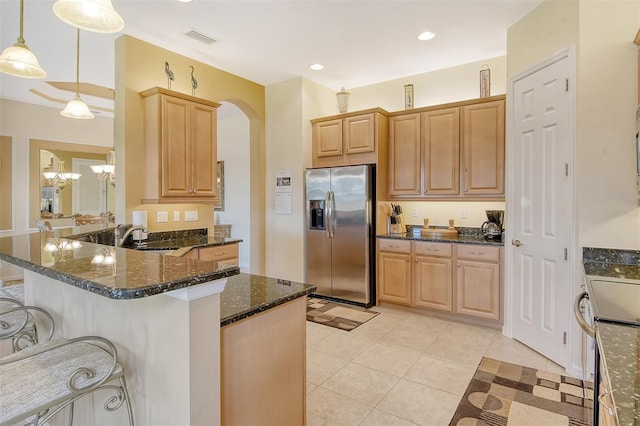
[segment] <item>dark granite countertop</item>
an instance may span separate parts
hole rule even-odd
[[[619,425],[640,425],[640,327],[601,321],[596,321],[595,325],[596,333],[596,339],[611,391],[611,397],[616,412]],[[583,265],[587,280],[594,280],[608,278],[627,280],[640,280],[640,251],[631,250],[606,249],[585,247],[583,251]]]
[[[153,241],[144,242],[140,245],[136,244],[126,248],[134,248],[137,250],[147,251],[162,250],[175,250],[188,247],[191,248],[201,248],[213,246],[218,246],[239,243],[243,241],[242,239],[232,238],[223,238],[205,235],[203,236],[195,236],[178,239],[172,239]]]
[[[596,322],[596,338],[602,360],[604,364],[606,377],[611,389],[611,399],[616,411],[618,425],[623,426],[640,425],[640,327],[629,326],[604,322]]]
[[[420,233],[421,227],[408,225],[408,233],[394,234],[385,234],[377,235],[376,238],[383,239],[412,240],[419,241],[442,242],[447,242],[465,244],[487,245],[494,246],[504,246],[504,243],[501,239],[497,240],[486,240],[481,233],[480,228],[457,228],[459,232],[458,236],[454,238],[422,237]]]
[[[276,306],[309,294],[316,290],[316,286],[291,281],[241,273],[228,279],[225,289],[221,294],[220,304],[221,314],[221,326],[225,326],[267,310]]]
[[[202,261],[110,246],[69,238],[69,236],[77,237],[77,227],[49,232],[44,232],[0,238],[0,259],[43,275],[112,299],[130,299],[150,296],[239,274],[239,268],[222,262]],[[110,264],[104,264],[105,257],[116,260]],[[102,259],[102,264],[95,262]]]

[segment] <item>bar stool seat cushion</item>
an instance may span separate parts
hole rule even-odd
[[[0,424],[11,424],[41,412],[48,408],[52,408],[82,393],[70,389],[67,384],[74,372],[81,367],[86,367],[95,371],[95,375],[91,379],[79,374],[73,381],[74,387],[83,388],[96,384],[108,374],[114,362],[113,356],[98,345],[81,341],[69,344],[65,338],[29,347],[23,350],[0,359]],[[107,381],[122,377],[123,369],[117,364]]]

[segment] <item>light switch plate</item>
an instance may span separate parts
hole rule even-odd
[[[157,222],[160,223],[168,222],[168,212],[166,211],[158,211],[157,214]]]
[[[412,211],[412,217],[417,217],[418,215],[417,208],[413,208]]]
[[[467,217],[467,210],[465,209],[461,209],[460,212],[460,219],[466,219]]]
[[[185,211],[185,221],[197,221],[198,219],[198,211]]]
[[[173,214],[173,221],[180,221],[180,211],[174,211]]]

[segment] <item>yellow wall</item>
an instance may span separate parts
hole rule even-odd
[[[12,230],[13,226],[12,207],[12,141],[10,137],[0,136],[0,230]]]
[[[143,118],[142,100],[137,93],[156,86],[167,88],[167,78],[165,72],[165,60],[176,75],[170,89],[191,95],[190,65],[196,69],[194,74],[198,81],[197,97],[216,102],[226,101],[235,104],[247,115],[250,121],[251,166],[252,170],[251,187],[252,237],[252,270],[258,272],[263,269],[264,201],[264,171],[265,91],[263,86],[129,36],[125,35],[116,40],[116,102],[115,130],[116,164],[119,171],[118,181],[123,183],[124,191],[116,194],[116,221],[131,223],[132,210],[148,210],[150,231],[171,229],[208,228],[212,234],[214,214],[213,205],[209,204],[180,205],[176,206],[141,205],[145,178],[154,178],[147,175],[144,167]],[[199,220],[192,222],[172,222],[172,213],[167,224],[155,223],[156,211],[174,211],[174,209],[198,211]]]

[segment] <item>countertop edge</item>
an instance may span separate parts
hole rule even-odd
[[[475,237],[464,236],[464,234],[460,235],[456,238],[426,238],[417,236],[407,233],[401,234],[380,234],[375,236],[376,239],[392,239],[397,240],[420,241],[424,241],[442,243],[455,243],[460,244],[481,245],[503,247],[505,242],[501,241],[489,241]]]
[[[234,314],[221,319],[220,327],[223,327],[253,316],[277,306],[285,303],[308,295],[312,293],[316,290],[316,286],[311,287],[286,296],[270,302],[264,303],[252,308]]]

